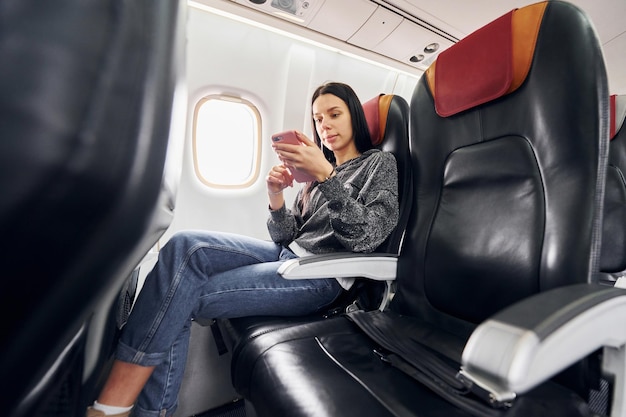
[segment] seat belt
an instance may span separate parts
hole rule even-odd
[[[371,312],[358,311],[346,314],[347,318],[354,322],[364,333],[379,345],[382,349],[375,349],[374,353],[383,361],[405,373],[458,407],[475,416],[488,417],[501,417],[503,410],[512,407],[512,402],[498,402],[489,397],[489,393],[474,384],[470,385],[458,377],[458,370],[440,357],[428,347],[413,339],[409,338],[404,335],[397,337],[392,332],[386,331],[373,322],[374,315],[386,314],[382,312]]]

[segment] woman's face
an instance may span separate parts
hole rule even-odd
[[[345,102],[336,96],[331,94],[322,94],[313,102],[312,109],[316,130],[324,146],[333,152],[352,151],[356,149],[354,142],[351,115]]]

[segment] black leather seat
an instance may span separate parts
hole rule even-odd
[[[377,249],[378,252],[398,254],[406,225],[411,209],[413,198],[413,179],[411,173],[411,165],[409,149],[409,105],[401,96],[390,94],[381,94],[363,103],[364,110],[373,143],[381,150],[392,153],[396,159],[398,170],[398,190],[400,206],[398,225],[387,241]]]
[[[82,416],[106,357],[110,334],[108,318],[125,279],[166,228],[171,218],[177,177],[171,161],[166,164],[170,131],[178,136],[183,125],[171,123],[173,112],[185,112],[186,102],[183,83],[185,2],[148,0],[126,1],[60,0],[52,2],[21,0],[0,3],[3,24],[0,33],[0,144],[0,232],[3,238],[2,265],[3,290],[0,297],[3,318],[0,364],[2,383],[0,406],[4,416]]]
[[[626,290],[598,285],[603,196],[609,132],[607,79],[600,46],[591,23],[583,12],[568,2],[551,1],[528,6],[505,15],[442,52],[417,85],[411,101],[411,160],[415,185],[413,207],[397,264],[395,296],[385,311],[355,312],[328,320],[262,331],[238,346],[233,355],[233,382],[236,389],[253,404],[259,416],[564,416],[592,416],[587,394],[598,380],[596,352],[603,348],[604,373],[616,373],[614,410],[620,413],[624,369],[611,363],[624,364],[625,331],[611,323],[620,323],[626,310]]]
[[[603,227],[602,250],[600,264],[600,270],[607,274],[607,281],[612,283],[626,271],[626,182],[625,178],[626,168],[626,130],[623,126],[626,115],[626,95],[611,95],[611,117],[609,155],[609,159],[607,171]]]

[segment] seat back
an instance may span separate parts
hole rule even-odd
[[[14,416],[62,415],[69,416],[84,414],[84,383],[99,371],[97,363],[104,330],[94,317],[108,315],[125,279],[167,226],[168,216],[160,217],[156,204],[163,203],[172,211],[175,173],[165,169],[171,130],[178,137],[184,124],[172,123],[172,115],[184,118],[185,102],[183,84],[185,2],[144,0],[107,2],[76,0],[61,0],[48,3],[23,0],[2,2],[0,13],[5,24],[0,32],[0,167],[0,232],[4,241],[2,275],[6,287],[0,294],[3,317],[3,333],[0,345],[0,373],[4,381],[0,403],[3,414]]]
[[[398,224],[389,238],[377,250],[378,252],[393,253],[399,253],[401,242],[412,205],[413,181],[411,170],[409,147],[409,129],[408,125],[409,115],[409,106],[406,100],[400,96],[391,94],[381,94],[363,103],[363,107],[373,144],[378,148],[393,154],[397,162],[398,176],[399,216]]]
[[[610,99],[610,133],[609,156],[607,171],[604,209],[602,243],[602,249],[600,261],[600,271],[612,275],[611,281],[626,270],[626,182],[625,178],[626,166],[626,130],[623,126],[626,115],[626,95],[612,95]]]
[[[465,38],[439,56],[418,83],[411,101],[411,153],[415,188],[414,209],[409,220],[398,268],[397,292],[389,308],[399,313],[419,317],[436,328],[465,339],[478,323],[511,304],[536,293],[563,285],[592,281],[598,266],[604,178],[608,137],[608,104],[607,79],[599,42],[590,21],[577,7],[565,2],[551,1],[532,5],[512,11]]]
[[[398,174],[399,217],[397,225],[389,237],[377,248],[375,252],[396,254],[400,252],[402,240],[412,205],[413,181],[411,170],[409,147],[409,106],[407,101],[401,96],[390,94],[380,94],[362,104],[372,141],[376,148],[392,153],[396,159]],[[385,296],[390,290],[385,282],[361,278],[357,278],[350,290],[334,303],[331,311],[346,311],[358,304],[358,308],[369,310],[379,308],[384,301]]]

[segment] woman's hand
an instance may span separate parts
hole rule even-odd
[[[333,167],[326,159],[321,149],[303,133],[296,131],[296,134],[302,145],[295,145],[283,143],[273,143],[272,145],[277,154],[279,159],[285,166],[295,168],[311,175],[319,181],[323,181],[327,177],[328,173],[332,171]]]
[[[272,167],[266,178],[267,189],[270,202],[270,208],[275,211],[284,205],[284,197],[282,191],[287,187],[293,186],[293,177],[287,168],[283,165],[277,165]]]
[[[267,188],[269,194],[277,194],[286,188],[293,186],[293,177],[285,165],[277,165],[272,167],[266,178]]]

